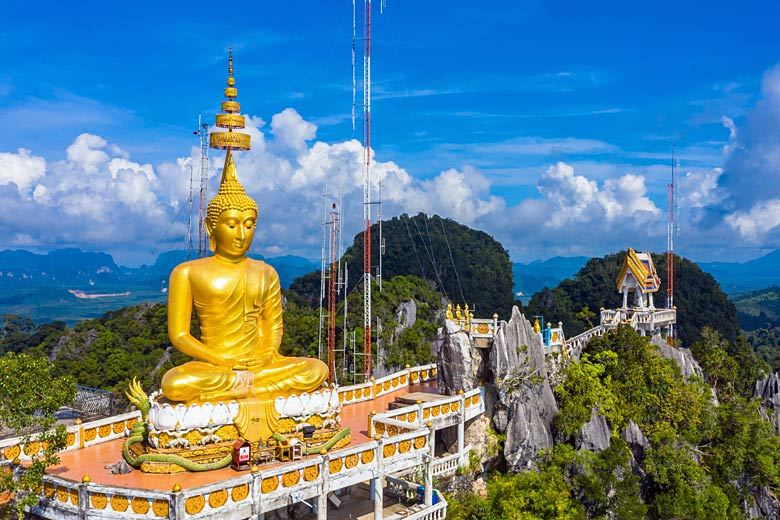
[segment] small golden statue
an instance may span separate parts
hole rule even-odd
[[[446,313],[446,319],[451,320],[455,319],[454,318],[452,310],[452,304],[450,303],[447,304]]]
[[[457,304],[456,307],[456,313],[455,311],[456,320],[460,323],[462,322],[463,318],[462,310],[460,304]]]

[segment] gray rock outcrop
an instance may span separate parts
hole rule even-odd
[[[413,299],[402,303],[395,309],[395,317],[398,324],[395,330],[396,336],[404,330],[413,326],[416,323],[417,307],[416,303]]]
[[[590,420],[583,425],[575,441],[575,447],[579,450],[587,450],[595,452],[600,452],[609,447],[611,438],[611,429],[605,417],[598,413],[597,407],[593,406]]]
[[[776,434],[780,435],[780,378],[777,373],[772,373],[766,377],[757,381],[755,387],[753,396],[759,398],[761,402],[759,410],[763,418],[771,423]]]
[[[480,350],[473,347],[468,334],[452,321],[445,319],[445,326],[441,329],[436,342],[436,349],[438,368],[438,387],[440,392],[449,395],[455,395],[459,390],[468,391],[479,385],[480,368],[482,357]]]
[[[627,443],[632,453],[635,460],[640,463],[644,460],[645,453],[651,446],[649,441],[637,424],[630,420],[621,435],[622,439]]]
[[[679,367],[682,375],[686,379],[693,375],[703,378],[703,371],[688,348],[677,348],[669,346],[660,336],[655,336],[651,339],[651,343],[657,346],[662,357],[675,361]]]
[[[541,339],[533,330],[531,323],[515,307],[509,322],[502,326],[494,339],[487,364],[487,372],[492,375],[491,380],[495,382],[495,397],[488,400],[495,429],[506,436],[504,444],[504,456],[509,471],[519,472],[531,466],[540,450],[552,448],[554,441],[552,431],[553,418],[559,411],[549,382]]]
[[[780,502],[776,496],[765,486],[750,488],[750,495],[753,499],[752,503],[745,508],[749,518],[754,519],[776,519],[780,517]]]

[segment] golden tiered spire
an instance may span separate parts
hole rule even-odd
[[[250,150],[250,135],[243,133],[233,132],[234,129],[241,129],[245,127],[245,120],[244,116],[240,115],[240,103],[234,100],[237,96],[237,90],[235,87],[235,80],[233,76],[233,68],[232,49],[230,47],[227,86],[224,90],[224,94],[227,100],[222,102],[221,107],[223,113],[216,115],[216,126],[222,128],[227,128],[228,132],[212,132],[210,135],[210,147],[215,149],[230,150]],[[231,154],[226,155],[226,164]]]

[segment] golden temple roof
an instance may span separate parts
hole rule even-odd
[[[660,285],[660,281],[653,263],[650,253],[637,253],[631,248],[629,248],[616,283],[619,292],[629,270],[635,278],[642,284],[642,293],[658,292]]]

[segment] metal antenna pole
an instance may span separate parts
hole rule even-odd
[[[193,157],[190,157],[190,178],[188,200],[188,222],[186,235],[187,253],[187,260],[190,261],[193,250],[192,221],[193,195],[194,173]]]
[[[326,282],[327,234],[327,225],[328,212],[327,205],[327,185],[323,194],[323,238],[321,254],[321,273],[320,288],[319,311],[318,346],[318,359],[322,360],[322,338],[324,318],[323,303],[325,298]]]
[[[356,31],[356,0],[352,0],[353,14],[353,27],[351,63],[352,63],[352,111],[351,115],[352,119],[352,130],[355,131],[356,125],[356,92],[357,88],[356,79],[356,62],[355,62],[357,34]]]
[[[371,296],[371,173],[370,165],[371,157],[371,134],[370,130],[371,124],[370,107],[371,95],[370,58],[371,44],[371,0],[364,0],[365,17],[364,62],[364,111],[364,126],[363,131],[364,143],[364,234],[363,238],[364,268],[363,278],[364,292],[364,380],[368,380],[371,376],[372,371]]]
[[[336,306],[336,295],[338,288],[337,270],[338,268],[338,253],[337,249],[338,239],[339,216],[336,204],[334,203],[330,214],[329,227],[329,246],[330,252],[328,287],[328,328],[327,332],[328,364],[329,373],[328,378],[328,383],[334,383],[336,374],[335,352],[336,336],[336,321],[337,317]]]
[[[385,253],[385,244],[382,229],[382,191],[383,183],[379,182],[378,203],[378,215],[377,220],[379,231],[379,264],[377,277],[379,290],[381,293],[383,286],[383,256]]]
[[[209,251],[208,238],[205,227],[205,223],[208,195],[208,187],[209,165],[208,151],[209,147],[208,140],[208,123],[203,123],[200,113],[199,115],[200,159],[200,181],[199,204],[199,232],[198,259],[207,256]]]

